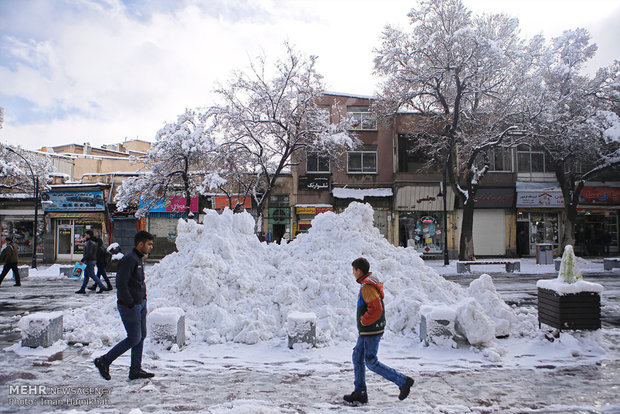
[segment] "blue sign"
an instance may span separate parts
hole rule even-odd
[[[41,195],[43,211],[105,211],[105,203],[102,191],[53,191],[44,193]]]

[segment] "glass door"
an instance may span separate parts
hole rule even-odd
[[[73,253],[73,225],[72,220],[59,220],[57,226],[57,258],[60,259],[72,260],[73,258],[72,251]]]

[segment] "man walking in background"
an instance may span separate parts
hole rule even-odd
[[[84,279],[81,288],[74,293],[80,294],[84,294],[90,277],[99,287],[97,293],[101,293],[106,290],[100,280],[96,275],[94,270],[97,262],[97,244],[94,238],[94,234],[92,230],[86,230],[84,237],[86,240],[83,256],[80,262],[82,264],[86,263],[86,268],[84,272]]]
[[[154,236],[145,231],[139,231],[134,238],[134,249],[122,258],[119,264],[116,277],[117,305],[120,316],[128,336],[116,345],[106,354],[94,360],[95,365],[104,379],[110,380],[109,365],[128,350],[131,349],[131,364],[129,374],[129,379],[150,378],[155,374],[144,371],[141,366],[143,347],[143,343],[147,333],[146,324],[147,307],[146,302],[146,290],[143,259],[149,254],[153,247]]]
[[[5,263],[1,274],[0,275],[0,285],[10,270],[12,270],[14,276],[15,282],[14,286],[21,286],[19,271],[18,266],[18,251],[17,247],[13,241],[11,237],[6,237],[7,245],[0,255],[2,259]]]

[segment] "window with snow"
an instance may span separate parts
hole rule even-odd
[[[519,173],[535,173],[554,172],[550,165],[547,165],[544,152],[532,150],[530,146],[525,144],[522,144],[517,147],[517,168]]]
[[[347,169],[348,173],[355,173],[370,174],[377,173],[377,151],[355,151],[348,153],[348,158]]]
[[[311,173],[330,173],[330,168],[329,157],[320,155],[316,153],[307,153],[306,160],[306,172]]]
[[[347,106],[347,115],[350,122],[350,129],[357,130],[377,130],[377,122],[375,114],[371,112],[368,106]]]
[[[490,163],[489,170],[492,171],[508,172],[512,171],[512,165],[511,158],[510,149],[502,148],[492,148],[489,154],[489,159]]]

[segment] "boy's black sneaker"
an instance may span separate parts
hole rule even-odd
[[[104,364],[99,357],[94,360],[94,365],[98,368],[99,372],[104,379],[108,380],[112,379],[109,373],[109,366]]]
[[[414,385],[414,381],[411,377],[407,377],[406,380],[405,384],[403,386],[399,387],[400,391],[399,396],[398,395],[399,400],[404,400],[408,396],[410,392],[410,388]]]
[[[88,287],[88,289],[92,291],[96,290],[97,286],[98,285],[94,284],[93,285]]]
[[[86,293],[85,290],[79,289],[81,290],[79,290],[74,293],[79,294],[84,294]]]
[[[348,402],[349,403],[357,403],[366,404],[368,401],[368,397],[366,392],[352,392],[352,393],[343,397],[344,401]]]
[[[129,379],[131,380],[145,378],[150,378],[154,377],[154,374],[152,373],[147,372],[141,369],[137,369],[139,370],[130,370],[129,375]]]

